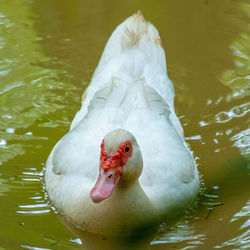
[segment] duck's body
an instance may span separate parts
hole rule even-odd
[[[171,81],[167,78],[165,59],[165,55],[160,43],[160,38],[157,31],[152,24],[145,21],[142,15],[138,13],[129,18],[115,30],[106,46],[102,57],[90,84],[83,97],[82,107],[72,122],[71,129],[55,146],[48,160],[45,179],[49,196],[56,208],[73,223],[90,232],[108,234],[123,232],[157,217],[171,213],[176,209],[186,207],[197,194],[199,187],[199,177],[192,155],[185,142],[181,125],[175,113],[173,104],[174,92]],[[141,150],[136,159],[134,154],[122,168],[124,172],[112,194],[109,194],[108,198],[97,204],[91,200],[100,199],[95,197],[95,193],[90,195],[97,179],[100,165],[100,148],[103,138],[111,156],[123,141],[131,141],[135,150]],[[141,166],[135,178],[130,179],[126,166],[131,164],[133,158]]]

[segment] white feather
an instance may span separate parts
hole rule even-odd
[[[199,176],[192,155],[184,141],[183,130],[174,110],[174,92],[172,84],[167,76],[164,50],[161,46],[160,38],[158,32],[153,25],[146,21],[141,14],[137,13],[120,24],[110,37],[90,84],[84,95],[81,109],[76,115],[72,123],[70,132],[61,139],[54,148],[47,162],[46,177],[46,185],[50,198],[58,209],[73,222],[85,229],[97,233],[104,233],[119,232],[124,228],[131,226],[135,221],[142,222],[154,214],[165,214],[178,207],[185,207],[195,196],[199,188]],[[143,170],[137,185],[123,193],[115,192],[114,197],[97,205],[93,203],[89,197],[89,193],[97,178],[99,166],[100,148],[101,143],[106,134],[118,128],[126,129],[135,137],[142,155],[143,163]],[[106,211],[111,211],[107,219],[103,217]],[[122,213],[122,220],[118,215]]]

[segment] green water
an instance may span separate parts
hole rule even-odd
[[[159,30],[166,53],[169,77],[173,80],[176,92],[176,110],[184,129],[186,138],[196,157],[206,188],[196,208],[170,225],[161,227],[148,245],[152,249],[207,249],[218,248],[231,249],[250,248],[249,212],[250,214],[249,186],[250,132],[249,128],[250,44],[250,3],[246,0],[192,0],[139,1],[27,0],[0,0],[0,248],[9,249],[81,249],[79,238],[63,225],[50,205],[43,188],[43,173],[46,160],[55,143],[68,131],[70,123],[80,106],[81,95],[88,84],[107,40],[114,28],[128,16],[141,9],[145,15]]]

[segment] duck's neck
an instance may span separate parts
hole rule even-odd
[[[113,234],[115,231],[118,234],[122,234],[133,228],[136,228],[145,224],[146,223],[151,222],[154,217],[155,213],[155,209],[153,205],[147,196],[137,180],[130,182],[123,181],[121,177],[120,181],[113,192],[109,198],[103,201],[98,204],[94,204],[92,201],[89,205],[89,213],[87,217],[83,215],[85,223],[83,224],[88,225],[87,231],[91,232],[95,232],[101,234]]]
[[[138,180],[134,180],[133,182],[122,181],[122,179],[118,184],[111,197],[110,198],[110,202],[114,207],[114,204],[119,204],[117,205],[121,206],[127,210],[127,211],[132,212],[134,211],[135,213],[139,212],[141,216],[148,216],[147,212],[151,211],[151,214],[154,209],[154,207],[150,200],[142,188]]]
[[[140,194],[141,195],[147,197],[138,180],[138,179],[131,181],[124,180],[126,181],[124,181],[121,177],[121,179],[118,184],[115,190],[114,191],[113,196],[122,195],[129,195],[134,193],[134,195]]]

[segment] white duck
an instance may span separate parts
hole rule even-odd
[[[83,96],[82,107],[73,120],[70,131],[56,144],[49,157],[47,163],[45,179],[46,187],[50,198],[56,208],[70,221],[74,224],[89,232],[101,234],[117,234],[122,233],[166,215],[170,215],[179,209],[187,206],[195,197],[199,189],[199,175],[192,154],[184,140],[183,130],[174,110],[174,90],[171,82],[167,76],[164,52],[158,32],[154,26],[145,20],[142,14],[138,12],[126,20],[115,29],[105,48],[101,59],[89,86]]]

